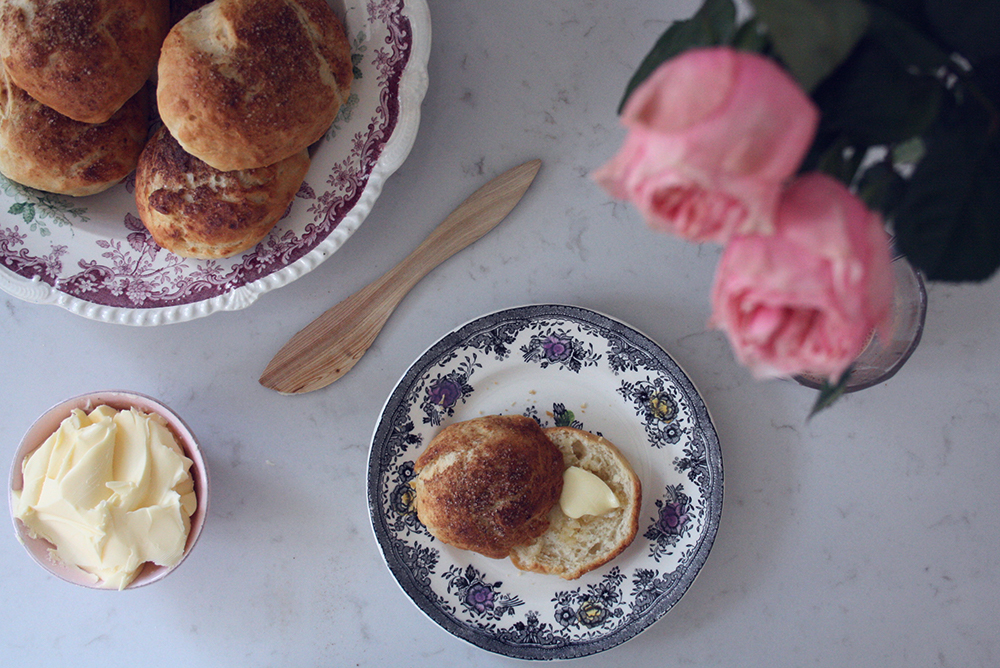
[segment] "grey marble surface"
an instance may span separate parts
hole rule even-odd
[[[179,411],[202,441],[213,479],[210,514],[198,548],[176,573],[155,586],[124,593],[83,590],[53,579],[34,564],[9,531],[1,542],[2,664],[56,666],[447,666],[519,663],[485,653],[449,635],[423,616],[394,583],[373,540],[364,491],[369,441],[384,400],[408,365],[444,332],[491,310],[534,302],[570,303],[602,311],[633,325],[666,347],[699,387],[716,420],[725,462],[726,502],[715,547],[697,581],[669,614],[635,639],[602,655],[578,660],[580,666],[995,666],[1000,664],[1000,417],[1000,285],[931,286],[924,341],[902,371],[889,382],[850,397],[807,423],[813,392],[788,382],[756,382],[734,361],[722,334],[707,330],[709,288],[719,249],[686,244],[649,231],[632,208],[611,202],[586,175],[613,154],[623,136],[614,113],[626,80],[669,21],[694,11],[693,2],[432,0],[433,44],[421,128],[409,158],[389,182],[368,218],[342,249],[314,271],[243,310],[157,328],[133,328],[90,321],[51,306],[31,305],[0,293],[1,443],[9,458],[31,421],[51,404],[82,391],[123,387],[153,395]],[[468,193],[506,168],[538,156],[545,164],[527,197],[498,229],[430,274],[400,306],[369,353],[349,375],[324,390],[297,397],[278,396],[255,382],[267,361],[293,332],[403,258]]]

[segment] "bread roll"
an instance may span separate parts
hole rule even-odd
[[[0,0],[0,56],[13,82],[37,100],[72,119],[87,123],[101,123],[109,119],[123,104],[137,93],[155,70],[161,44],[168,29],[169,13],[168,0]]]
[[[472,550],[492,558],[505,558],[514,546],[529,541],[543,533],[548,526],[549,512],[558,500],[562,487],[562,455],[533,419],[521,416],[487,416],[450,425],[437,434],[416,461],[415,499],[418,517],[433,535],[442,541],[459,548]]]
[[[149,92],[145,88],[135,95],[108,120],[99,124],[86,124],[71,119],[40,103],[14,84],[0,70],[0,172],[15,182],[44,191],[75,196],[85,196],[100,192],[118,183],[135,168],[147,136],[149,108]]]
[[[162,120],[184,149],[217,169],[224,171],[261,167],[287,158],[320,139],[333,122],[341,105],[346,101],[353,78],[349,44],[339,21],[325,0],[216,0],[186,16],[173,27],[164,42],[158,68],[157,103]]]
[[[178,255],[197,258],[226,258],[255,246],[266,236],[286,210],[302,183],[310,163],[307,151],[303,150],[274,165],[251,170],[220,172],[184,151],[165,128],[159,128],[141,154],[136,173],[135,197],[141,219],[157,244]]]
[[[591,433],[567,427],[557,427],[544,430],[545,435],[559,448],[563,457],[563,468],[577,466],[598,476],[613,492],[621,506],[601,515],[584,515],[578,518],[571,518],[564,514],[557,503],[549,513],[549,529],[532,542],[512,547],[510,556],[513,563],[518,569],[558,575],[565,579],[575,579],[615,558],[633,541],[637,533],[642,498],[640,481],[628,461],[610,441]]]

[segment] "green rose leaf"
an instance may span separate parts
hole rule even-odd
[[[923,139],[919,137],[915,137],[903,142],[899,143],[892,148],[892,159],[895,164],[906,165],[916,165],[923,157],[925,153],[925,145]]]
[[[836,383],[832,383],[828,380],[824,381],[811,410],[807,418],[807,421],[823,410],[832,406],[836,401],[842,397],[846,390],[847,385],[852,369],[849,368],[839,379]]]
[[[981,107],[974,101],[954,103],[925,136],[925,153],[910,179],[895,216],[895,227],[898,247],[914,265],[923,271],[930,280],[951,281],[981,281],[990,277],[1000,265],[1000,226],[996,222],[1000,207],[1000,137]]]
[[[859,42],[856,49],[842,65],[816,89],[813,98],[821,112],[821,132],[844,133],[861,145],[872,146],[900,142],[923,133],[937,115],[944,90],[939,81],[931,76],[912,71],[894,58],[891,50],[880,41],[867,37]]]
[[[740,26],[734,35],[731,41],[731,46],[736,49],[770,55],[771,43],[766,31],[756,18],[751,18]]]
[[[725,44],[732,39],[736,29],[736,9],[732,0],[706,0],[702,6],[694,16],[689,19],[674,22],[656,42],[628,83],[617,113],[620,113],[632,91],[642,83],[662,63],[693,47],[704,47]]]
[[[871,210],[880,212],[886,218],[891,217],[898,206],[906,189],[906,181],[893,167],[889,161],[882,161],[866,169],[860,178],[857,188],[857,194]]]
[[[869,16],[866,6],[859,0],[751,0],[759,19],[766,25],[776,53],[805,91],[811,91],[841,63],[845,60],[868,27]]]
[[[868,36],[878,41],[902,67],[909,69],[914,68],[926,74],[933,74],[941,68],[947,68],[953,65],[950,49],[934,40],[925,25],[908,19],[908,15],[902,15],[877,6],[869,6],[870,24]]]

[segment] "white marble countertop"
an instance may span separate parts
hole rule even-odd
[[[432,0],[431,82],[415,147],[356,234],[321,267],[241,311],[219,313],[190,322],[146,329],[105,324],[0,294],[1,442],[9,458],[32,419],[55,402],[86,390],[124,388],[155,396],[177,410],[200,438],[213,477],[210,515],[197,549],[178,571],[157,585],[125,593],[84,590],[52,578],[32,562],[9,530],[0,544],[3,664],[58,666],[447,666],[518,663],[469,646],[436,626],[403,595],[383,563],[368,521],[365,478],[370,437],[385,399],[407,366],[443,333],[490,310],[536,302],[570,303],[607,313],[642,330],[668,350],[701,390],[721,436],[725,469],[725,507],[715,546],[699,577],[675,608],[640,636],[604,654],[577,660],[582,665],[704,666],[763,665],[997,666],[1000,662],[1000,407],[1000,284],[930,287],[926,329],[920,347],[898,375],[884,384],[848,397],[807,423],[813,392],[788,382],[756,382],[734,361],[722,334],[707,330],[709,287],[719,249],[691,245],[648,231],[633,208],[612,202],[586,175],[614,153],[623,135],[614,115],[624,84],[668,21],[694,11],[694,2],[511,2]],[[256,383],[263,366],[293,332],[400,260],[469,192],[508,167],[538,156],[545,164],[526,198],[495,231],[430,274],[402,303],[373,347],[350,374],[326,389],[296,397],[279,396]]]

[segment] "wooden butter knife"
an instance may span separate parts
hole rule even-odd
[[[371,284],[326,311],[289,340],[268,364],[259,380],[262,385],[283,394],[299,394],[319,389],[337,380],[352,368],[372,344],[392,312],[406,294],[428,273],[442,262],[480,238],[500,223],[521,199],[541,166],[541,160],[533,160],[507,171],[488,182],[457,207],[418,247],[397,265]]]

